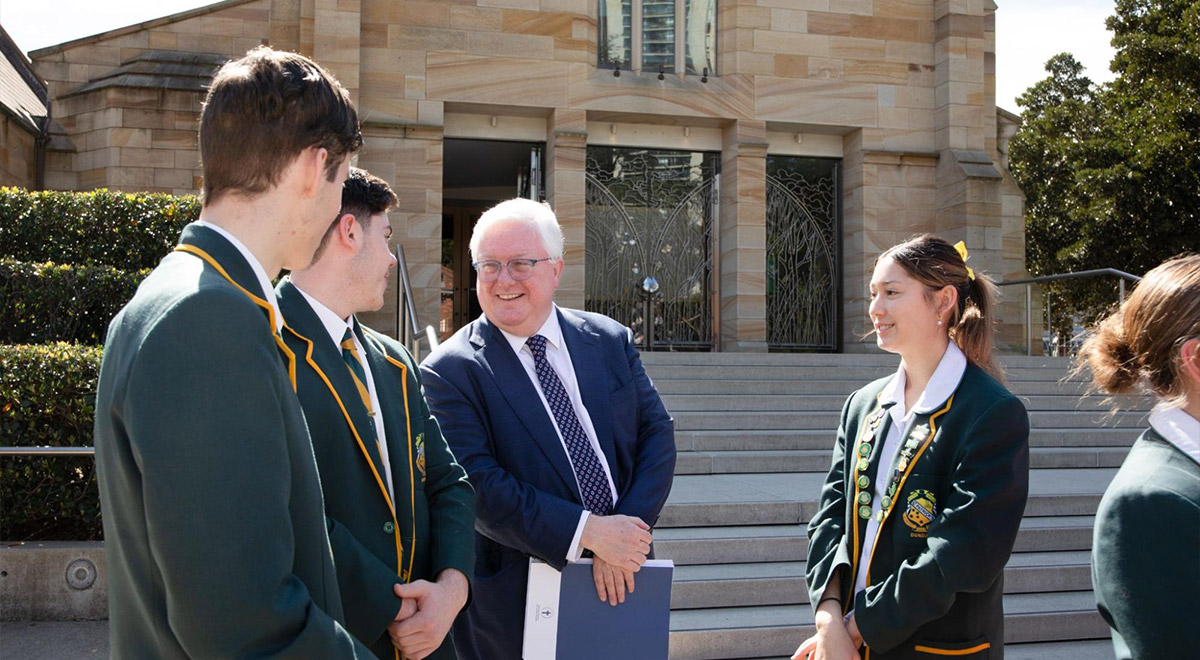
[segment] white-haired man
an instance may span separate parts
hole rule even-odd
[[[476,558],[473,602],[455,624],[454,637],[461,658],[520,658],[529,556],[560,568],[588,553],[595,559],[593,573],[598,597],[616,606],[635,585],[635,574],[651,552],[651,530],[670,491],[675,461],[673,423],[643,368],[629,329],[602,315],[557,307],[552,300],[563,270],[563,237],[557,219],[548,205],[516,198],[489,208],[476,225],[470,246],[483,316],[464,327],[429,356],[422,366],[429,405],[476,491]]]

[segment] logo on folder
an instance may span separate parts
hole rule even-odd
[[[543,619],[548,619],[553,617],[554,611],[553,609],[547,606],[535,605],[534,612],[534,620],[539,621]]]

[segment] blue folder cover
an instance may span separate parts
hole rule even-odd
[[[673,566],[669,561],[649,561],[635,576],[635,591],[626,595],[625,602],[614,607],[598,599],[593,578],[591,561],[568,564],[562,571],[557,612],[556,658],[560,660],[664,660],[668,657],[670,602]]]

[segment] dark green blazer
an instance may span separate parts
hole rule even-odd
[[[877,399],[894,375],[874,382],[851,395],[843,408],[830,471],[822,490],[820,508],[808,525],[809,546],[806,578],[812,604],[817,604],[835,570],[841,573],[842,600],[854,613],[867,648],[863,660],[884,660],[939,657],[951,650],[957,658],[1003,658],[1003,570],[1011,553],[1028,494],[1028,417],[1020,401],[979,368],[969,363],[955,393],[932,413],[917,416],[912,427],[927,425],[930,432],[917,446],[895,496],[896,501],[881,524],[873,555],[865,567],[858,562],[867,526],[852,503],[859,495],[856,446],[864,433],[873,437],[866,473],[873,485],[881,460],[881,448],[891,422]],[[867,588],[851,601],[850,596],[859,571],[867,571]],[[869,420],[879,419],[873,431]]]
[[[1102,498],[1095,521],[1092,561],[1092,578],[1099,609],[1111,628],[1117,660],[1149,660],[1189,658],[1200,654],[1200,623],[1196,619],[1196,595],[1200,588],[1200,465],[1150,428],[1138,439]]]
[[[330,533],[349,630],[365,642],[382,658],[399,658],[386,630],[401,606],[392,584],[422,579],[433,582],[441,570],[452,567],[470,578],[474,564],[474,494],[464,470],[458,465],[427,406],[417,368],[410,354],[398,342],[355,323],[355,330],[369,364],[383,416],[395,499],[394,513],[389,499],[380,454],[373,440],[373,425],[342,356],[316,313],[288,278],[277,286],[277,298],[287,323],[283,334],[286,345],[297,355],[297,391],[307,420],[324,489],[326,513],[330,519]],[[450,636],[430,658],[456,658]]]
[[[180,246],[163,260],[110,325],[103,356],[96,403],[95,444],[106,543],[111,651],[114,658],[371,657],[370,652],[342,627],[343,611],[328,538],[316,462],[289,370],[290,358],[277,342],[270,305],[255,292],[261,289],[251,267],[232,244],[211,229],[190,225],[183,230]]]

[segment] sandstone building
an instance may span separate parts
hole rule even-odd
[[[306,53],[330,69],[352,92],[360,109],[366,143],[357,163],[394,183],[402,201],[392,220],[408,264],[418,316],[445,336],[477,314],[466,248],[474,218],[491,203],[520,193],[552,203],[566,230],[566,266],[559,304],[603,311],[631,326],[642,345],[656,349],[864,351],[868,281],[875,254],[916,232],[931,231],[969,246],[972,266],[1010,280],[1024,273],[1022,199],[1001,161],[1015,119],[995,106],[993,0],[231,0],[32,52],[33,68],[47,85],[53,141],[45,157],[45,187],[195,192],[200,184],[195,125],[207,78],[220,63],[262,43]],[[1003,339],[1013,347],[1023,344],[1024,302],[1016,291],[1004,309]],[[374,323],[385,330],[394,327],[394,296]]]

